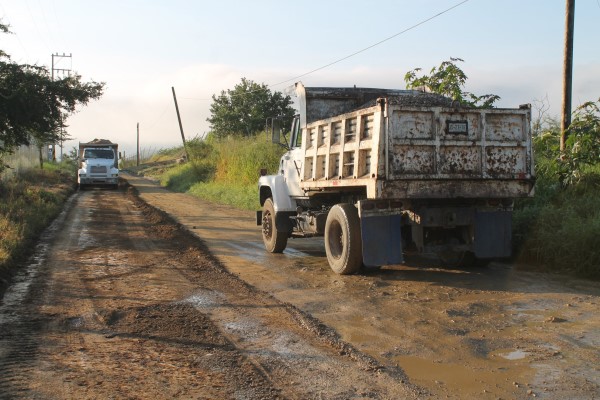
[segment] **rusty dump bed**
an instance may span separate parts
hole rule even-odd
[[[532,194],[533,182],[533,163],[530,132],[530,108],[506,109],[477,109],[462,107],[448,100],[442,102],[438,96],[420,97],[418,92],[407,92],[400,95],[383,97],[368,102],[364,108],[316,121],[308,122],[302,126],[304,159],[302,164],[300,185],[305,191],[346,190],[361,186],[366,187],[367,198],[479,198],[490,197],[505,198],[524,197]]]

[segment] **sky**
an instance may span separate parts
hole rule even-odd
[[[171,88],[175,88],[186,138],[201,136],[210,131],[209,116],[212,95],[234,87],[243,77],[270,86],[271,91],[284,91],[298,79],[306,86],[349,86],[405,89],[404,74],[418,66],[426,71],[451,57],[464,59],[460,66],[469,77],[465,89],[476,94],[496,94],[500,96],[499,107],[517,107],[523,103],[547,104],[549,116],[560,116],[565,18],[565,0],[345,0],[220,0],[0,0],[0,18],[14,34],[0,36],[0,46],[15,62],[51,66],[53,53],[72,57],[55,57],[55,68],[69,69],[81,75],[84,81],[106,82],[105,92],[101,99],[90,103],[68,118],[68,134],[75,139],[65,144],[65,153],[78,143],[98,138],[111,139],[130,155],[135,151],[138,122],[140,127],[140,146],[145,153],[179,145],[181,138]],[[577,0],[575,12],[573,106],[600,98],[600,0]]]

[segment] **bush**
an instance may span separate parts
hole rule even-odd
[[[251,184],[256,184],[259,176],[260,169],[265,168],[271,173],[276,173],[283,150],[280,146],[265,141],[263,136],[251,138],[229,138],[214,143],[218,156],[216,163],[215,182],[226,183],[236,186],[245,186]]]
[[[75,168],[73,164],[65,162],[61,164],[44,164],[44,170],[36,169],[27,169],[8,179],[0,181],[0,272],[7,273],[12,269],[14,261],[28,255],[31,244],[60,212],[68,195],[74,191],[75,185]]]
[[[273,174],[277,172],[280,158],[284,151],[282,147],[266,141],[263,135],[251,138],[233,138],[217,139],[211,136],[206,139],[195,138],[187,141],[188,162],[163,168],[154,167],[146,169],[145,174],[150,175],[154,172],[162,184],[172,190],[180,192],[187,192],[204,199],[245,209],[255,209],[258,205],[257,183],[260,169],[266,168],[269,173]],[[171,155],[183,154],[183,147],[160,150],[158,154],[161,158]]]
[[[520,200],[516,203],[513,221],[513,235],[516,246],[515,253],[519,255],[521,260],[540,266],[545,270],[568,273],[591,278],[600,278],[600,208],[597,203],[600,196],[600,167],[594,166],[583,170],[583,178],[576,184],[564,188],[557,175],[541,175],[536,184],[536,193],[534,198]],[[541,160],[541,165],[549,160]]]

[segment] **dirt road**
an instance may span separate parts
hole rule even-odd
[[[407,384],[400,370],[384,370],[378,363],[339,340],[335,333],[293,307],[257,290],[225,271],[218,261],[209,255],[198,241],[151,209],[127,196],[125,191],[92,190],[80,192],[72,198],[68,210],[46,234],[31,261],[7,291],[0,306],[0,398],[47,399],[162,399],[183,398],[206,399],[414,398],[419,394]]]
[[[89,191],[76,194],[68,211],[41,243],[34,258],[0,302],[0,397],[15,398],[230,398],[242,399],[303,398],[344,399],[451,398],[510,399],[514,398],[581,399],[600,398],[600,288],[598,283],[520,272],[510,266],[498,264],[476,270],[442,269],[431,265],[387,267],[363,276],[337,276],[329,270],[320,239],[291,241],[283,255],[266,254],[252,213],[206,203],[182,194],[170,193],[146,180],[131,176],[127,178],[144,201],[172,215],[181,226],[170,225],[161,215],[126,195],[125,191]],[[189,230],[203,240],[211,254],[198,241],[185,233]]]
[[[521,271],[509,265],[495,263],[484,269],[446,269],[420,262],[415,266],[391,266],[363,276],[339,276],[332,273],[326,261],[321,238],[291,240],[283,254],[267,254],[264,249],[254,214],[200,201],[183,194],[169,193],[147,180],[129,175],[128,180],[140,193],[141,198],[175,217],[179,223],[204,240],[214,255],[231,271],[250,284],[310,314],[338,332],[341,338],[388,367],[399,367],[407,374],[410,382],[426,389],[435,398],[505,399],[533,397],[553,399],[600,399],[600,283]]]

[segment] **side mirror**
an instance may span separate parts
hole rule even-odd
[[[266,123],[266,129],[267,135],[271,135],[271,142],[280,145],[285,148],[289,150],[288,143],[287,145],[287,140],[281,126],[282,120],[276,117],[271,118],[267,118]],[[282,143],[282,135],[284,140]]]
[[[271,139],[273,143],[280,144],[281,142],[281,121],[278,119],[274,118],[272,119],[271,130]]]

